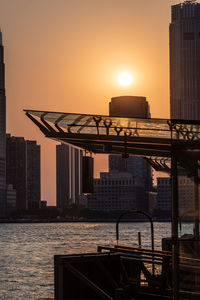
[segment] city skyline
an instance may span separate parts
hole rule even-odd
[[[55,153],[56,143],[44,139],[25,117],[22,111],[25,108],[44,109],[85,113],[97,113],[108,114],[107,106],[111,97],[127,94],[148,97],[151,108],[152,117],[169,117],[169,104],[168,29],[171,5],[181,1],[168,1],[161,3],[157,0],[138,2],[129,0],[125,2],[103,1],[94,4],[91,0],[70,2],[49,0],[29,2],[22,0],[16,2],[0,0],[1,27],[3,32],[5,51],[7,105],[7,131],[16,136],[23,136],[27,139],[35,139],[42,147],[42,199],[47,200],[50,205],[55,203],[55,178],[56,174],[55,161]],[[116,78],[118,73],[124,70],[128,70],[133,74],[134,82],[132,86],[124,88],[118,85]],[[105,160],[98,159],[96,163],[96,171],[103,171],[108,167]]]
[[[67,299],[76,300],[111,299],[198,299],[200,292],[199,278],[200,272],[199,261],[200,181],[200,70],[200,0],[142,0],[67,0],[0,0],[0,206],[2,258],[1,271],[1,297],[13,299]],[[164,177],[157,177],[157,186],[153,186],[153,175],[158,176],[160,171]]]

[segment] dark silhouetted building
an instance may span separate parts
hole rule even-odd
[[[150,111],[148,102],[146,101],[146,97],[138,96],[121,96],[117,97],[113,97],[111,98],[111,102],[109,104],[109,115],[111,116],[133,118],[150,118]]]
[[[170,38],[170,110],[171,118],[178,119],[200,120],[200,3],[193,1],[185,1],[184,3],[173,5],[171,11]]]
[[[141,157],[134,156],[130,156],[127,158],[122,158],[121,156],[115,155],[109,155],[109,170],[118,170],[121,172],[127,172],[131,173],[134,177],[142,179],[144,182],[144,186],[146,191],[148,191],[152,190],[152,172],[151,168],[145,159]]]
[[[4,48],[2,42],[2,34],[0,31],[0,217],[2,217],[6,216],[6,105],[5,86],[5,76],[4,55]]]
[[[179,176],[178,180],[179,192],[179,209],[180,215],[184,214],[187,210],[188,213],[188,208],[192,211],[195,209],[194,204],[194,184],[191,180],[191,179],[186,176]],[[168,177],[158,177],[157,180],[157,208],[162,211],[170,211],[171,209],[171,185],[170,178]]]
[[[28,208],[31,209],[36,208],[40,208],[41,196],[41,170],[40,149],[40,145],[37,145],[36,141],[27,140],[26,143],[26,152],[27,158],[26,156],[27,172],[26,170],[27,176],[27,190]]]
[[[69,146],[65,144],[61,144],[56,146],[56,199],[57,207],[62,209],[67,207],[72,204],[79,204],[79,202],[81,191],[81,171],[82,165],[81,161],[82,155],[82,151],[73,147]]]
[[[26,209],[39,208],[40,206],[41,193],[40,182],[40,146],[36,144],[36,141],[32,141],[26,140],[22,137],[14,137],[7,134],[6,153],[6,169],[7,171],[6,176],[7,180],[7,184],[11,184],[16,191],[16,209]]]
[[[185,1],[185,2],[172,6],[171,11],[170,38],[170,115],[172,119],[200,120],[200,3],[193,1]],[[179,176],[179,209],[180,213],[194,209],[194,195],[192,191],[194,190],[194,184],[193,180],[184,176]],[[185,195],[187,195],[187,199],[186,201]],[[186,184],[181,184],[183,182]]]
[[[13,188],[12,184],[8,184],[10,185],[7,185],[7,195],[6,200],[7,206],[7,210],[8,216],[12,211],[16,210],[16,190],[14,189]]]
[[[132,208],[139,209],[143,210],[144,206],[145,196],[144,188],[142,180],[133,177],[133,175],[127,172],[121,172],[117,170],[111,170],[113,171],[100,173],[100,178],[94,179],[94,193],[88,196],[88,201],[87,205],[89,209],[93,210],[108,211],[116,211],[134,209]]]
[[[124,158],[118,155],[109,155],[109,171],[116,170],[123,172],[127,172],[131,173],[134,177],[143,181],[143,187],[145,191],[145,199],[146,199],[143,203],[143,210],[148,211],[149,207],[149,199],[148,194],[152,189],[152,171],[151,167],[145,159],[140,157],[132,156],[127,157],[129,158]],[[149,105],[145,97],[133,96],[121,96],[119,97],[115,97],[111,98],[111,102],[109,104],[109,112],[110,116],[136,118],[150,118],[150,112]]]

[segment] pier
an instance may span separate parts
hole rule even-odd
[[[88,156],[93,153],[120,154],[125,158],[134,155],[145,157],[155,169],[170,174],[171,178],[172,202],[172,223],[171,252],[169,253],[139,248],[138,249],[116,245],[110,248],[99,246],[97,251],[102,253],[74,256],[61,256],[55,257],[55,281],[56,299],[64,299],[61,294],[65,292],[65,286],[69,288],[68,281],[73,285],[72,276],[83,283],[83,290],[87,286],[93,296],[89,296],[85,299],[94,299],[94,292],[99,295],[97,299],[128,299],[126,293],[130,294],[131,299],[200,299],[199,282],[200,275],[199,270],[199,196],[200,142],[200,121],[195,121],[168,119],[150,119],[122,118],[98,115],[90,115],[41,111],[25,110],[27,116],[42,132],[47,137],[83,149]],[[194,205],[195,210],[194,219],[194,233],[185,240],[179,235],[179,225],[181,217],[179,210],[178,179],[179,174],[183,174],[194,180],[194,192],[195,196]],[[96,265],[95,258],[98,262],[105,259],[106,263],[100,263],[104,279],[105,286],[107,286],[107,277],[119,276],[115,280],[115,288],[111,288],[111,281],[108,289],[101,286],[102,278],[99,271],[96,279],[94,271],[87,265],[87,261],[93,261],[92,265]],[[132,273],[136,274],[134,279],[134,283],[130,283]],[[153,265],[151,271],[145,264]],[[161,272],[156,275],[154,267]],[[108,268],[109,264],[112,264],[112,268]],[[123,266],[127,265],[127,268],[121,266],[121,261]],[[126,289],[126,276],[128,291]],[[85,271],[81,271],[81,265]],[[80,291],[82,286],[80,282]]]

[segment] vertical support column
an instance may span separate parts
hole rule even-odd
[[[74,157],[75,161],[74,160],[75,168],[75,203],[78,207],[80,203],[79,204],[80,192],[80,150],[78,149],[74,149],[75,153]]]
[[[173,300],[178,300],[179,298],[179,252],[178,231],[179,210],[178,203],[178,179],[177,160],[176,153],[172,151],[171,162],[171,182],[172,214],[172,276],[173,296]]]
[[[76,184],[75,181],[75,175],[76,171],[75,164],[75,149],[72,145],[71,147],[71,193],[72,197],[71,195],[72,203],[75,204],[76,204],[75,195],[75,187],[76,189],[75,184]]]
[[[199,239],[199,187],[198,182],[198,178],[197,174],[194,178],[194,198],[195,204],[194,202],[195,212],[195,229],[194,233],[195,235],[195,239]]]
[[[194,202],[195,214],[195,227],[194,234],[196,242],[195,245],[195,249],[198,256],[200,254],[199,239],[199,213],[200,215],[199,208],[199,189],[198,172],[198,167],[196,171],[196,175],[194,178],[194,198],[195,204]],[[200,280],[200,275],[199,277],[198,271],[195,275],[195,288],[198,289]]]
[[[197,254],[199,255],[199,192],[198,175],[198,171],[197,169],[196,176],[194,176],[194,199],[195,217],[195,226],[194,231],[195,243],[194,248]],[[198,288],[199,284],[199,280],[200,280],[198,272],[196,272],[195,277],[195,288]]]

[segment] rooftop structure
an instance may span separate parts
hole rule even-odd
[[[136,96],[119,96],[117,97],[113,97],[111,98],[111,102],[109,104],[109,116],[124,117],[147,118],[150,118],[150,112],[149,105],[146,99],[146,97]]]

